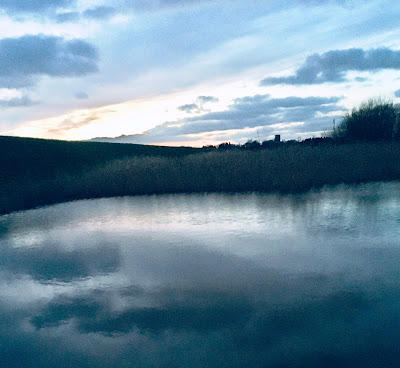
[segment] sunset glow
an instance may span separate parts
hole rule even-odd
[[[133,4],[121,0],[107,1],[49,1],[37,8],[22,1],[15,5],[0,5],[0,50],[2,54],[0,81],[0,134],[17,136],[72,140],[86,140],[98,137],[124,137],[127,142],[153,144],[192,145],[215,144],[222,141],[243,142],[282,133],[282,124],[288,128],[283,131],[285,140],[308,136],[317,136],[331,128],[333,119],[339,120],[343,113],[369,98],[380,97],[397,102],[400,95],[400,30],[398,26],[399,2],[389,1],[384,8],[381,1],[331,1],[322,3],[293,0],[279,3],[257,0],[245,4],[238,1],[143,1]]]

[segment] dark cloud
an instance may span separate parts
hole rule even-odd
[[[193,103],[194,104],[186,104],[178,107],[178,110],[189,113],[198,112],[199,112],[199,108],[197,104]]]
[[[247,128],[257,129],[263,136],[268,135],[279,134],[283,128],[291,135],[300,133],[313,131],[319,133],[332,127],[332,119],[339,119],[344,109],[339,104],[341,97],[300,97],[272,98],[268,95],[256,95],[236,99],[225,111],[202,113],[204,114],[175,121],[166,122],[149,130],[144,134],[117,137],[115,141],[127,143],[156,143],[193,140],[189,135],[208,134],[217,134],[212,138],[227,140],[226,132],[231,131],[230,136],[246,140],[251,138]],[[182,111],[194,112],[197,104],[181,106]],[[114,141],[112,138],[105,141]],[[292,128],[287,124],[293,124]],[[284,127],[280,126],[285,123]]]
[[[36,101],[32,100],[27,96],[22,96],[24,97],[19,97],[13,98],[6,100],[0,100],[0,107],[25,107],[35,105],[39,103],[39,101]]]
[[[98,19],[108,19],[115,15],[117,11],[117,9],[112,7],[106,6],[96,6],[98,7],[90,8],[88,9],[83,12],[82,15],[87,18]]]
[[[117,8],[106,6],[99,6],[87,9],[81,13],[75,11],[71,11],[54,14],[53,17],[58,23],[77,22],[82,18],[98,20],[106,20],[110,18],[118,12]]]
[[[67,320],[74,318],[78,324],[78,329],[84,333],[101,333],[105,334],[128,333],[136,329],[142,332],[161,333],[167,330],[184,331],[188,332],[193,330],[203,332],[216,330],[243,325],[244,321],[251,313],[252,309],[247,300],[234,297],[228,293],[220,293],[204,290],[178,290],[170,289],[147,295],[147,297],[159,299],[160,307],[130,307],[118,312],[112,310],[110,300],[105,293],[95,292],[85,298],[68,298],[62,297],[47,306],[41,314],[32,318],[31,323],[38,329],[59,326]],[[175,295],[178,300],[171,304],[167,293]]]
[[[28,35],[17,38],[7,38],[0,40],[0,87],[9,88],[19,88],[31,86],[37,82],[37,78],[44,75],[56,77],[75,77],[82,76],[98,71],[97,67],[98,55],[96,49],[90,44],[85,41],[77,39],[67,41],[60,37],[37,35]]]
[[[220,130],[239,129],[266,126],[282,123],[298,122],[312,119],[321,114],[326,114],[342,109],[337,103],[342,99],[338,97],[309,97],[303,98],[297,97],[277,98],[273,99],[268,95],[256,95],[256,96],[240,98],[235,100],[233,104],[224,111],[207,113],[197,117],[188,118],[178,121],[179,126],[175,126],[177,122],[167,122],[148,131],[147,134],[152,135],[173,137],[184,134],[195,134]]]
[[[76,22],[80,19],[80,15],[79,12],[69,11],[71,12],[65,12],[54,15],[54,19],[55,19],[57,23],[61,23]]]
[[[219,102],[219,99],[213,96],[199,96],[197,99],[199,102],[204,104],[207,103],[214,103]]]
[[[362,83],[360,82],[364,82],[368,80],[367,78],[363,77],[356,77],[355,76],[354,81]]]
[[[350,367],[360,360],[360,347],[367,347],[387,337],[391,339],[379,345],[381,353],[389,357],[386,361],[393,361],[396,347],[392,338],[399,335],[395,328],[377,328],[371,342],[370,329],[380,323],[389,323],[396,314],[398,302],[393,298],[387,303],[381,299],[390,288],[379,291],[378,282],[372,284],[372,290],[350,287],[339,277],[318,275],[299,275],[295,278],[276,273],[272,280],[259,269],[250,267],[241,273],[237,272],[230,279],[236,281],[244,275],[260,278],[257,287],[252,283],[248,289],[244,282],[232,289],[219,288],[212,282],[204,288],[163,288],[151,291],[131,285],[132,294],[117,289],[88,291],[85,295],[56,297],[29,319],[39,335],[42,329],[48,334],[53,330],[61,329],[68,324],[73,327],[72,332],[76,336],[83,335],[89,339],[95,334],[101,345],[101,334],[125,346],[141,337],[142,341],[148,341],[158,350],[168,343],[175,353],[179,347],[193,355],[198,341],[207,351],[207,366],[216,367],[222,365],[210,352],[210,347],[227,353],[226,359],[235,359],[229,366],[239,367],[248,365],[258,367],[304,367],[295,363],[306,357],[307,366],[316,367],[327,366],[321,363],[328,360],[323,352],[329,353],[333,362],[346,361]],[[368,363],[373,354],[366,349],[361,359]],[[176,356],[174,361],[177,366],[189,366],[181,361]],[[113,308],[117,299],[124,308]],[[141,366],[151,366],[147,358]],[[176,344],[172,337],[176,337],[182,344]],[[194,335],[200,339],[193,342]],[[144,299],[146,304],[140,305]]]
[[[0,9],[3,9],[9,12],[14,12],[39,13],[51,9],[63,8],[71,5],[75,3],[75,0],[0,0]]]
[[[388,229],[396,225],[396,215],[390,221],[378,211],[386,203],[391,203],[400,186],[391,184],[383,190],[375,185],[338,188],[293,195],[203,195],[107,199],[79,202],[3,216],[0,225],[9,229],[8,235],[0,237],[0,361],[4,367],[66,368],[71,367],[233,367],[295,368],[346,367],[397,367],[399,362],[398,343],[400,335],[398,266],[399,250],[396,236],[387,237]],[[43,248],[51,253],[54,247],[76,258],[70,265],[94,262],[99,239],[110,236],[99,229],[118,220],[121,215],[129,222],[112,233],[113,245],[103,247],[120,249],[121,266],[115,274],[91,273],[86,279],[40,279],[24,275],[35,275],[32,258],[41,263],[42,256],[57,272],[59,255],[50,261]],[[234,225],[212,235],[206,223],[224,222],[244,209],[243,219],[249,211],[267,224],[272,219],[284,222],[290,217],[290,231],[281,230],[281,238],[277,237],[275,222],[260,233],[260,223],[253,229],[246,227],[233,232]],[[171,232],[165,217],[161,218],[162,227],[150,226],[151,236],[130,225],[167,212],[175,227],[177,214],[183,214],[194,227],[202,226],[203,230],[191,234],[184,230]],[[45,238],[34,245],[24,244],[23,239],[30,240],[38,235]],[[11,264],[4,261],[11,258],[5,250],[20,256]],[[113,252],[105,251],[101,259],[112,258]],[[326,201],[336,204],[327,211]],[[77,227],[83,221],[91,227]],[[343,227],[350,228],[342,238]],[[238,236],[243,229],[246,237]]]
[[[85,92],[78,92],[74,94],[75,98],[82,100],[90,98],[89,97],[89,95]]]
[[[205,104],[210,103],[215,103],[219,101],[219,99],[215,97],[211,96],[198,96],[195,103],[190,104],[186,104],[178,107],[178,110],[183,111],[189,113],[196,113],[205,112],[207,111],[204,107]]]
[[[350,71],[378,71],[384,69],[391,69],[400,70],[400,51],[386,48],[371,49],[366,51],[362,49],[353,48],[345,50],[335,50],[322,54],[314,54],[308,57],[303,65],[293,75],[282,77],[269,77],[264,79],[259,83],[263,86],[278,84],[290,84],[294,85],[309,84],[320,84],[328,82],[342,82],[346,81],[346,73]]]
[[[80,333],[127,334],[135,331],[160,335],[168,331],[183,333],[210,333],[218,331],[228,332],[240,346],[247,340],[248,347],[257,345],[257,341],[273,340],[278,343],[283,338],[309,334],[311,325],[321,322],[316,328],[323,332],[326,327],[323,322],[346,324],[368,309],[372,303],[362,290],[347,289],[339,275],[330,280],[317,274],[313,275],[299,273],[296,278],[286,277],[279,272],[255,261],[225,252],[201,248],[201,244],[195,248],[163,247],[155,242],[146,244],[146,249],[131,247],[124,260],[136,276],[138,272],[145,278],[162,280],[162,285],[154,289],[142,287],[132,283],[120,289],[118,285],[111,289],[95,290],[73,296],[61,296],[51,301],[31,319],[31,323],[38,329],[60,326],[72,319]],[[113,307],[118,299],[120,308]],[[319,334],[313,329],[316,340]],[[302,297],[311,294],[310,298]],[[294,261],[287,257],[288,262]]]
[[[319,106],[330,105],[335,104],[341,100],[341,97],[299,97],[293,96],[282,98],[272,98],[268,95],[256,95],[254,96],[249,96],[241,98],[235,99],[233,107],[237,110],[253,108],[261,109],[270,108],[277,109],[284,108],[295,108],[307,106]]]
[[[397,327],[396,310],[397,303],[391,298],[391,305],[379,299],[384,297],[384,292],[395,292],[394,288],[385,290],[375,295],[365,290],[355,290],[345,286],[332,288],[326,278],[316,276],[302,278],[292,284],[288,276],[277,279],[277,286],[258,290],[259,294],[251,294],[243,287],[233,293],[223,290],[213,289],[211,285],[206,289],[165,289],[154,292],[142,289],[123,301],[123,308],[113,305],[122,295],[119,290],[90,290],[77,296],[61,295],[50,301],[28,319],[34,329],[29,329],[32,336],[48,336],[47,341],[39,338],[38,343],[44,349],[48,343],[58,344],[51,357],[61,351],[64,355],[61,362],[72,355],[83,360],[80,344],[71,344],[67,337],[95,342],[87,358],[93,367],[121,366],[132,366],[142,354],[141,367],[189,366],[228,367],[306,367],[360,366],[391,366],[396,360],[396,343],[398,336],[397,328],[385,328],[386,324]],[[7,334],[2,330],[3,340],[8,339],[7,347],[20,348],[30,351],[36,346],[30,339],[19,346],[12,339],[16,339],[17,332]],[[103,348],[110,352],[112,360],[100,365],[97,360]],[[199,346],[206,351],[201,363],[193,365],[193,360]],[[0,355],[7,362],[21,362],[12,355],[7,357],[3,348]],[[112,349],[117,346],[131,354],[122,355]],[[145,306],[134,305],[143,298],[148,301]],[[45,361],[40,367],[51,367],[53,362]],[[154,364],[154,354],[160,354],[158,364]],[[59,337],[61,333],[67,334],[61,342]],[[62,367],[70,366],[66,364],[57,364]],[[135,354],[130,353],[135,345]],[[165,347],[169,354],[163,354]]]
[[[15,248],[3,245],[0,251],[0,265],[3,270],[7,270],[18,275],[27,275],[37,280],[51,280],[68,281],[115,271],[119,268],[121,261],[119,248],[111,244],[99,244],[94,248],[68,250],[56,244],[50,244],[46,243],[41,246],[27,249],[21,248]]]

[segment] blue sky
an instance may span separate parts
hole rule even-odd
[[[280,133],[284,139],[296,139],[321,135],[332,127],[333,118],[339,121],[343,112],[356,106],[368,98],[383,97],[397,103],[400,95],[400,3],[396,1],[352,0],[329,0],[321,1],[291,0],[278,1],[256,0],[244,2],[237,0],[109,0],[1,0],[0,5],[0,134],[74,140],[125,136],[118,141],[158,144],[199,146],[227,141],[242,143],[250,139],[269,139]]]

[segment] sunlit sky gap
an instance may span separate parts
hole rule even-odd
[[[333,119],[339,120],[344,111],[369,98],[380,97],[400,103],[400,2],[393,0],[333,0],[317,1],[295,0],[277,1],[257,0],[244,2],[237,0],[89,0],[0,0],[0,135],[8,135],[73,140],[86,140],[98,137],[124,137],[114,140],[134,143],[199,146],[229,141],[241,144],[250,139],[266,140],[280,133],[285,140],[317,136],[332,128]]]

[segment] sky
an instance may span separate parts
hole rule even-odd
[[[224,142],[243,143],[249,140],[267,140],[279,133],[284,140],[322,136],[338,123],[344,113],[370,98],[382,98],[396,103],[400,102],[400,3],[396,0],[285,0],[279,1],[263,0],[144,0],[0,0],[0,135],[5,135],[70,140],[87,140],[100,137],[118,138],[110,141],[148,144],[200,146]]]

